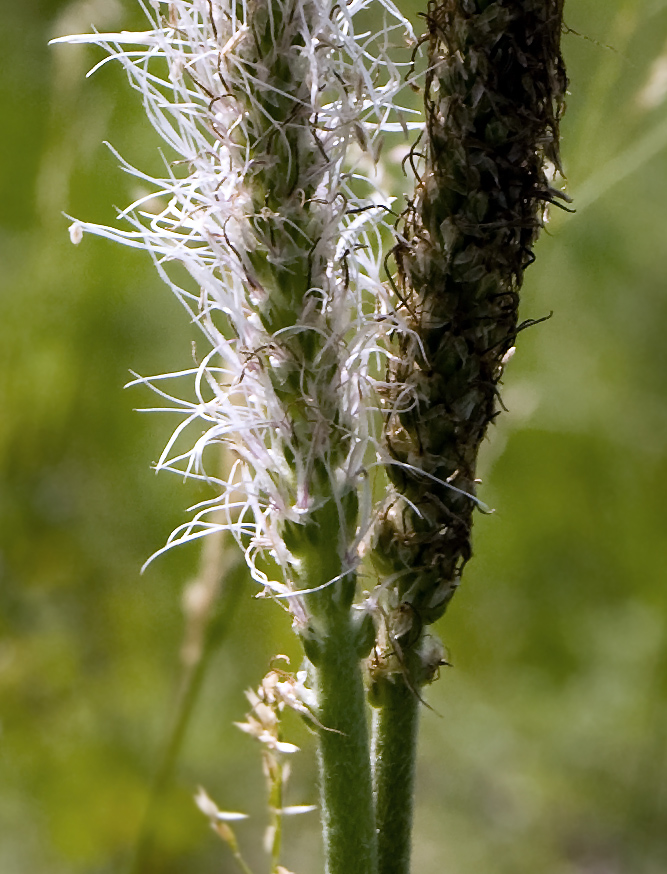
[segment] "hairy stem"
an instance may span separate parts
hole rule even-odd
[[[373,712],[373,781],[377,822],[382,825],[378,832],[378,874],[409,874],[410,870],[412,821],[413,815],[416,755],[420,702],[416,694],[407,684],[404,677],[398,675],[394,682],[386,682],[382,691],[382,706]]]
[[[313,516],[317,524],[301,532],[299,555],[303,581],[311,588],[325,587],[303,598],[311,621],[309,627],[302,635],[305,651],[313,667],[313,683],[317,698],[318,750],[322,822],[326,873],[334,874],[378,874],[374,807],[372,789],[366,695],[360,661],[367,656],[373,639],[373,627],[368,616],[358,619],[352,604],[356,586],[355,573],[349,572],[340,556],[339,538],[343,542],[349,537],[345,527],[336,524],[339,511],[331,501]],[[338,529],[338,538],[331,534]]]
[[[327,874],[375,874],[377,867],[376,835],[372,793],[365,691],[360,666],[357,631],[347,615],[333,617],[315,669],[315,683],[318,696],[319,744],[318,759],[319,763],[323,833]]]

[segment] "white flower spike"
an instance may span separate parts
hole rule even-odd
[[[377,34],[355,34],[354,17],[368,11],[368,0],[339,3],[329,0],[152,0],[150,9],[139,0],[151,25],[144,32],[74,36],[55,41],[98,44],[109,53],[92,71],[111,59],[119,60],[142,99],[149,119],[168,147],[165,174],[155,180],[119,157],[124,171],[150,185],[152,192],[120,213],[128,228],[112,228],[75,220],[69,231],[74,244],[88,232],[149,251],[160,275],[188,310],[208,341],[209,351],[195,371],[138,380],[152,387],[182,419],[156,466],[215,483],[221,493],[171,536],[165,548],[223,529],[231,531],[243,547],[256,581],[277,595],[299,590],[300,560],[293,537],[331,500],[346,541],[337,545],[344,574],[353,571],[359,559],[356,551],[371,522],[371,502],[356,495],[370,488],[363,464],[376,455],[372,367],[378,356],[380,338],[391,326],[390,309],[380,279],[380,229],[390,201],[360,169],[376,159],[385,132],[405,130],[408,111],[394,105],[402,83],[399,67],[388,56],[389,45],[414,41],[410,26],[390,0],[373,0],[386,21]],[[231,447],[235,464],[224,482],[206,470],[207,449],[220,444]],[[168,379],[194,379],[194,399],[184,400],[164,388]],[[172,261],[186,267],[195,288],[183,288],[168,272]],[[281,570],[268,572],[258,556],[268,556]],[[316,581],[320,587],[340,579],[340,574]],[[290,609],[298,617],[298,599],[289,598]],[[187,446],[187,430],[200,435]],[[364,516],[350,522],[361,505]]]

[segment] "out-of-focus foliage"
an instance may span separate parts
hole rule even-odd
[[[667,867],[667,536],[663,494],[667,493],[667,66],[667,3],[656,0],[569,0],[564,41],[572,87],[563,128],[563,153],[576,215],[555,214],[524,284],[524,318],[554,318],[523,333],[504,381],[507,408],[485,447],[482,496],[497,513],[476,519],[476,556],[441,627],[453,664],[428,694],[435,712],[424,711],[414,869],[422,874],[622,874],[663,874]],[[0,35],[1,162],[0,259],[0,870],[5,874],[118,874],[126,870],[174,710],[183,632],[181,592],[199,569],[196,548],[173,552],[139,575],[139,568],[202,493],[151,469],[171,428],[168,414],[145,416],[132,409],[154,403],[141,389],[121,390],[132,369],[144,375],[189,366],[195,334],[144,256],[89,237],[74,250],[60,211],[107,223],[138,191],[101,142],[106,139],[140,166],[156,165],[155,140],[120,71],[109,66],[85,81],[93,50],[46,46],[49,37],[83,30],[141,26],[141,14],[130,0],[28,0],[4,5]],[[263,827],[260,758],[252,741],[231,725],[245,712],[243,689],[259,680],[276,651],[298,657],[284,614],[243,581],[233,622],[209,666],[172,780],[162,793],[153,850],[141,874],[232,871],[233,863],[191,800],[200,782],[222,807],[257,813],[238,833],[255,858]],[[302,818],[288,833],[287,863],[303,874],[320,870],[315,819]],[[293,804],[315,800],[311,751],[295,759]]]

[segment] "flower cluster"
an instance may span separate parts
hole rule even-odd
[[[386,21],[377,33],[355,34],[354,18],[367,10],[369,0],[336,3],[331,0],[153,0],[146,32],[66,37],[65,41],[99,44],[114,59],[121,63],[142,99],[149,119],[169,148],[164,177],[155,180],[119,157],[126,171],[149,185],[151,192],[120,213],[129,230],[76,221],[70,230],[74,243],[89,232],[149,251],[161,276],[189,311],[207,340],[208,351],[192,370],[135,380],[150,385],[182,419],[156,465],[217,484],[218,495],[194,508],[194,518],[171,534],[167,547],[225,528],[242,544],[255,579],[274,593],[290,597],[301,573],[284,526],[301,532],[314,513],[333,500],[339,528],[349,533],[336,547],[345,570],[354,569],[360,540],[370,523],[370,510],[357,521],[357,491],[365,486],[364,465],[375,452],[372,370],[390,309],[380,278],[380,233],[390,201],[355,169],[354,154],[376,158],[385,132],[407,130],[408,110],[398,110],[394,102],[403,82],[400,70],[387,54],[389,45],[412,40],[411,28],[390,0],[378,0]],[[211,470],[207,450],[216,443],[231,448],[232,463],[223,475]],[[169,388],[171,379],[192,378],[195,394],[184,400]],[[195,282],[196,291],[177,282],[169,264],[182,264]],[[192,425],[201,430],[193,445],[182,435]],[[274,562],[255,560],[269,554]]]
[[[298,671],[295,677],[286,672],[273,669],[265,676],[256,692],[251,690],[245,693],[252,708],[245,723],[236,723],[238,728],[257,739],[270,750],[277,753],[293,753],[299,749],[296,745],[282,740],[280,736],[280,719],[285,707],[294,711],[311,723],[318,724],[315,715],[317,703],[314,693],[306,685],[307,676],[305,671]],[[277,656],[276,660],[281,658],[287,660],[285,656]]]
[[[426,128],[421,154],[411,164],[419,167],[416,194],[403,216],[402,232],[395,251],[400,302],[407,328],[396,333],[398,352],[390,361],[385,437],[393,463],[387,468],[394,487],[376,531],[375,560],[382,573],[396,581],[388,605],[393,650],[402,651],[403,664],[386,669],[387,659],[380,659],[380,674],[404,672],[408,649],[416,652],[423,643],[422,630],[443,615],[470,555],[478,449],[498,410],[499,384],[506,364],[513,354],[517,334],[532,322],[518,323],[519,294],[525,270],[534,259],[532,250],[545,219],[547,205],[568,199],[550,183],[559,167],[559,125],[567,83],[560,47],[564,0],[432,0],[427,16],[428,65],[424,93]],[[427,657],[416,659],[412,669],[415,686],[427,681],[437,668],[429,644]]]

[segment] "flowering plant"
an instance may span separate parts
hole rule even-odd
[[[96,43],[123,64],[152,124],[170,149],[163,178],[153,179],[119,157],[125,170],[151,186],[151,192],[120,213],[129,230],[74,221],[69,231],[75,244],[89,232],[145,249],[206,339],[207,351],[191,370],[135,380],[147,384],[182,417],[156,465],[210,482],[216,490],[170,538],[165,548],[223,530],[234,535],[262,592],[286,604],[303,645],[308,670],[293,678],[272,670],[251,700],[253,710],[243,728],[264,742],[277,812],[282,756],[294,750],[278,733],[280,711],[288,705],[307,719],[318,735],[322,821],[328,874],[407,874],[409,862],[413,769],[420,690],[445,662],[442,645],[428,627],[444,612],[470,553],[470,527],[474,505],[476,452],[496,409],[497,386],[518,332],[518,292],[547,203],[558,197],[548,174],[558,167],[558,122],[566,83],[559,48],[563,0],[437,0],[426,11],[427,33],[420,41],[391,0],[162,0],[145,9],[150,28],[144,32],[67,37],[68,42]],[[416,190],[394,232],[387,222],[394,201],[375,173],[384,138],[417,127],[422,141],[408,155],[417,176]],[[424,122],[402,97],[406,80],[424,93]],[[180,399],[168,385],[187,377],[195,384],[192,398]],[[204,793],[197,802],[217,826],[225,819]],[[367,732],[367,689],[376,712],[372,753]],[[370,10],[381,23],[373,33],[354,29]],[[381,273],[391,249],[397,273],[384,282]],[[229,460],[222,472],[210,448],[223,446]],[[193,284],[177,281],[174,264],[185,268]],[[425,74],[414,72],[418,57],[425,57]],[[204,430],[185,448],[186,432]],[[411,45],[414,63],[399,61]],[[371,582],[361,593],[360,569]],[[281,868],[274,842],[272,868]]]

